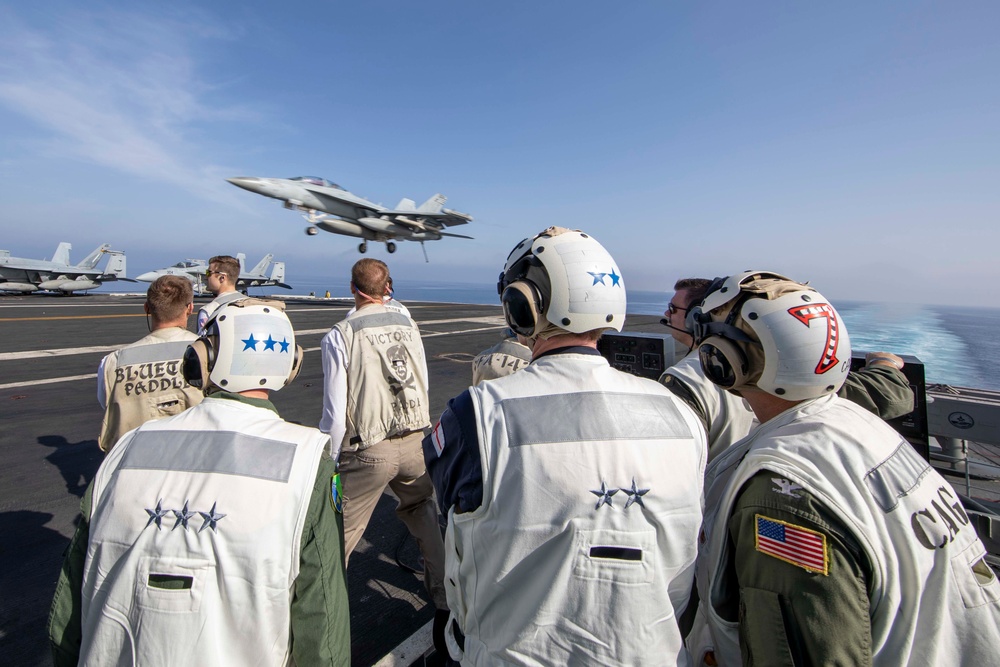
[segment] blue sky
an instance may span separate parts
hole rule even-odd
[[[72,242],[76,260],[104,241],[127,252],[130,276],[186,258],[244,251],[252,264],[268,251],[288,264],[287,278],[330,276],[332,288],[346,286],[357,240],[324,233],[307,238],[300,215],[224,182],[230,176],[322,176],[385,206],[444,192],[449,207],[472,214],[476,222],[457,231],[476,237],[428,243],[429,265],[416,244],[402,244],[394,256],[373,242],[368,254],[388,261],[398,282],[408,280],[492,283],[509,251],[521,238],[552,224],[584,229],[606,244],[631,288],[668,291],[676,277],[723,275],[749,268],[771,269],[811,283],[832,299],[889,300],[1000,307],[996,248],[1000,239],[1000,6],[995,3],[607,2],[546,3],[412,2],[219,3],[49,2],[0,4],[0,246],[21,257],[49,257],[59,241]]]

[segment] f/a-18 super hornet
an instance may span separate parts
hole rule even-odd
[[[312,237],[320,229],[333,233],[364,239],[357,249],[362,253],[367,252],[367,241],[385,242],[388,253],[396,252],[395,240],[428,241],[444,237],[473,238],[443,231],[446,227],[472,222],[470,215],[442,207],[448,198],[440,194],[435,195],[419,206],[412,200],[403,198],[395,209],[389,209],[356,195],[323,178],[301,176],[288,179],[252,177],[240,177],[227,179],[230,183],[252,192],[283,201],[286,208],[303,212],[310,225],[305,232]]]
[[[0,250],[0,292],[30,293],[45,290],[69,293],[94,289],[107,281],[122,280],[136,282],[126,277],[126,258],[124,252],[112,250],[110,244],[103,244],[76,265],[70,265],[69,252],[72,248],[70,243],[63,242],[58,244],[56,251],[51,260],[40,260],[12,257],[9,250]],[[105,269],[98,269],[97,266],[105,256],[110,257]]]
[[[265,273],[272,262],[273,254],[268,254],[251,269],[247,271],[244,264],[245,254],[238,252],[237,257],[241,270],[239,278],[236,285],[237,289],[245,292],[250,287],[267,287],[274,286],[288,289],[292,289],[290,285],[284,283],[285,269],[285,262],[274,262],[269,276]],[[151,282],[164,275],[179,275],[190,280],[196,293],[201,294],[205,293],[206,270],[208,269],[208,261],[201,259],[186,259],[168,267],[147,272],[137,276],[137,280],[145,282]]]

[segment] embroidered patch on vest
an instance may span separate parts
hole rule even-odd
[[[342,513],[343,509],[343,494],[341,477],[339,472],[331,476],[331,506],[337,513]]]
[[[175,522],[171,531],[181,526],[185,532],[189,528],[188,523],[196,514],[202,517],[203,523],[197,531],[199,533],[209,527],[216,533],[218,522],[228,515],[217,512],[217,503],[213,503],[212,509],[207,512],[201,511],[190,511],[189,506],[190,502],[186,499],[182,509],[171,509],[162,507],[162,500],[158,500],[155,509],[144,508],[149,517],[145,527],[155,524],[158,530],[162,529],[162,519],[171,514],[175,516]]]
[[[595,510],[606,504],[610,507],[613,507],[612,497],[620,490],[616,488],[608,488],[606,482],[602,481],[600,490],[591,490],[590,492],[599,498],[595,506]]]
[[[757,514],[755,518],[756,522],[755,543],[757,551],[810,571],[825,575],[829,575],[829,564],[826,540],[826,535],[809,529]]]
[[[622,490],[628,497],[625,506],[626,511],[633,503],[645,508],[644,502],[642,497],[648,493],[650,489],[648,488],[638,488],[635,480],[633,477],[631,489],[623,488]]]

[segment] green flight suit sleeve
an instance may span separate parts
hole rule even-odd
[[[845,383],[838,392],[839,396],[855,403],[875,414],[885,421],[907,414],[914,409],[914,394],[905,375],[898,369],[882,364],[874,364],[855,372],[849,373]]]
[[[335,465],[328,455],[324,455],[319,467],[308,510],[301,540],[300,555],[300,568],[291,605],[292,654],[297,665],[316,665],[349,666],[351,657],[350,640],[350,622],[344,552],[342,515],[333,507],[331,495],[331,482],[336,470]]]
[[[73,537],[65,553],[48,619],[48,631],[54,667],[75,666],[78,662],[82,639],[81,617],[82,613],[82,582],[89,540],[89,525],[92,507],[93,482],[88,485],[81,503],[81,515]]]
[[[872,665],[872,649],[868,589],[871,569],[858,544],[835,516],[806,491],[788,483],[777,474],[765,470],[754,476],[743,488],[737,498],[728,528],[733,547],[732,569],[738,581],[739,597],[740,644],[744,665],[767,665],[773,667],[809,665]],[[766,541],[757,542],[759,517],[783,524],[789,533],[805,530],[824,536],[826,574],[794,564],[769,553]]]

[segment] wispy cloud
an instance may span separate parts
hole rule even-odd
[[[198,55],[206,44],[234,39],[234,35],[204,14],[185,12],[185,16],[141,14],[129,11],[72,11],[56,15],[46,14],[44,26],[36,25],[8,9],[0,13],[0,104],[27,117],[48,134],[43,141],[46,153],[86,161],[152,180],[172,184],[205,199],[232,203],[233,198],[219,175],[227,171],[205,156],[206,151],[196,139],[206,123],[236,118],[251,119],[254,114],[234,106],[220,106],[214,98],[220,97],[199,70]]]

